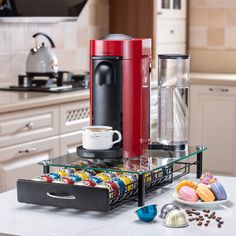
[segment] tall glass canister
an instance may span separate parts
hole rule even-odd
[[[189,77],[190,55],[174,55],[159,55],[158,58],[158,127],[157,142],[171,149],[185,149],[187,144],[188,132],[188,106],[189,98],[188,100],[189,88]]]

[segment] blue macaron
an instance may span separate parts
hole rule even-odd
[[[227,199],[227,195],[225,190],[223,186],[223,185],[218,182],[216,182],[211,185],[211,189],[216,198],[216,200],[223,200]]]

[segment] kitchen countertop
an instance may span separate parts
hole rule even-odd
[[[22,110],[32,108],[36,108],[46,106],[59,104],[81,100],[90,98],[89,97],[89,90],[79,90],[77,91],[61,93],[56,94],[56,93],[34,92],[1,91],[0,92],[0,114],[3,113],[14,111]]]
[[[200,84],[215,85],[232,86],[236,86],[236,74],[224,74],[216,73],[218,74],[208,73],[191,73],[190,76],[190,80],[191,84]]]
[[[200,227],[196,225],[196,222],[190,222],[190,226],[185,228],[167,228],[162,225],[162,220],[158,216],[153,223],[145,223],[138,220],[134,212],[137,208],[137,203],[133,202],[120,207],[109,214],[103,213],[82,211],[70,209],[61,209],[53,207],[49,207],[18,203],[16,199],[16,190],[0,194],[0,208],[1,212],[0,229],[0,233],[4,233],[20,235],[48,236],[73,236],[77,235],[96,236],[112,235],[127,236],[159,235],[190,236],[213,236],[224,235],[231,236],[235,235],[236,215],[236,207],[234,203],[236,202],[236,189],[231,187],[236,185],[236,178],[232,177],[217,177],[219,181],[223,184],[230,194],[232,194],[232,199],[223,205],[213,208],[217,215],[223,217],[224,223],[222,228],[217,228],[216,223],[211,222],[208,227],[202,226]],[[147,204],[156,203],[160,213],[160,208],[165,204],[172,201],[171,193],[174,191],[176,184],[181,180],[177,180],[172,184],[162,190],[159,190],[155,193],[149,193]],[[189,175],[180,179],[191,179],[196,181],[194,175]],[[184,205],[179,204],[182,210],[186,208]]]

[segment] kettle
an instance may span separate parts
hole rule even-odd
[[[36,44],[36,46],[30,50],[30,52],[27,57],[26,64],[26,73],[29,75],[44,76],[42,75],[56,73],[58,72],[58,60],[52,48],[55,48],[55,45],[51,38],[47,35],[39,32],[35,34],[31,37],[35,38]],[[39,46],[36,39],[39,36],[43,36],[47,38],[51,46],[51,48],[46,47],[44,43],[44,42]]]

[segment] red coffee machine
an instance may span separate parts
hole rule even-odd
[[[149,116],[149,98],[150,88],[149,79],[151,55],[151,39],[136,39],[126,35],[120,34],[110,34],[99,40],[90,40],[90,104],[91,110],[90,115],[91,125],[104,125],[111,126],[122,133],[122,142],[118,144],[115,148],[123,149],[123,158],[141,156],[148,147],[150,125]]]

